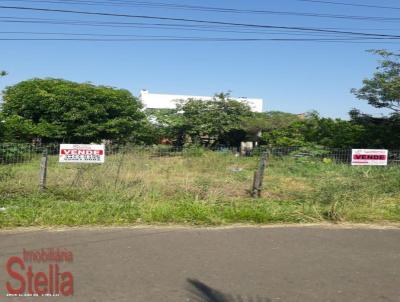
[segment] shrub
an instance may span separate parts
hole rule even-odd
[[[1,145],[0,146],[0,163],[2,164],[6,164],[23,162],[31,158],[32,154],[32,150],[30,145],[20,144],[3,144]]]
[[[183,151],[183,155],[186,157],[200,157],[204,155],[205,151],[206,150],[202,147],[197,145],[192,145],[188,147],[186,147]]]

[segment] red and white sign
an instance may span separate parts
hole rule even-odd
[[[383,150],[363,149],[353,149],[352,152],[352,165],[357,166],[386,166],[388,163],[388,150]]]
[[[104,145],[99,145],[77,144],[60,144],[59,162],[64,163],[104,163],[105,159],[105,149]]]

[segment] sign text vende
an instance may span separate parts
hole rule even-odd
[[[66,149],[62,149],[61,152],[61,154],[68,155],[103,155],[103,150],[78,150],[74,149],[70,150]]]
[[[379,150],[369,149],[353,149],[352,152],[352,165],[357,166],[386,166],[388,163],[388,150],[383,150],[377,149]]]
[[[59,162],[66,163],[104,163],[105,158],[105,154],[104,145],[93,145],[71,144],[61,144],[60,147]]]

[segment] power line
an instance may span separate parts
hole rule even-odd
[[[296,0],[294,1],[304,2],[317,3],[333,5],[347,6],[358,7],[365,7],[370,8],[385,9],[396,10],[400,10],[400,7],[386,6],[377,5],[373,5],[357,3],[349,3],[332,1],[318,0]]]
[[[186,22],[204,24],[224,25],[245,27],[252,28],[268,28],[283,29],[303,31],[312,32],[316,32],[331,33],[349,35],[367,36],[374,37],[385,37],[400,38],[400,35],[394,35],[374,33],[370,33],[347,31],[329,30],[318,28],[299,27],[287,26],[279,26],[267,25],[251,24],[219,21],[205,20],[182,18],[162,17],[158,16],[138,15],[123,14],[109,13],[97,12],[83,11],[60,9],[38,8],[33,7],[7,6],[0,6],[0,8],[6,9],[31,11],[46,12],[66,13],[86,15],[93,15],[113,17],[138,18],[140,19],[174,21]]]
[[[44,32],[22,31],[0,31],[0,34],[19,34],[40,35],[44,35],[79,36],[84,36],[107,37],[126,37],[145,38],[182,39],[198,39],[200,40],[205,39],[210,40],[214,39],[231,40],[255,40],[270,40],[270,38],[236,38],[212,37],[204,37],[182,36],[176,36],[154,35],[145,35],[123,34],[116,34],[82,33],[60,32]],[[348,38],[336,38],[338,39],[329,38],[321,39],[323,38],[313,39],[306,39],[309,40],[339,40],[343,41],[366,40],[385,40],[389,38],[380,38],[358,37],[350,37]],[[397,38],[392,38],[388,40],[397,40]]]
[[[156,2],[138,1],[128,2],[114,1],[110,2],[102,1],[91,1],[83,0],[85,1],[75,0],[68,1],[56,0],[38,0],[34,1],[22,0],[3,0],[5,1],[37,3],[80,5],[110,6],[117,7],[143,7],[175,9],[179,9],[197,11],[242,14],[259,14],[296,16],[305,17],[327,18],[338,19],[346,19],[360,21],[400,21],[400,18],[392,17],[368,16],[347,15],[339,14],[329,14],[301,12],[280,11],[264,10],[240,9],[221,7],[199,6],[170,3]]]
[[[173,23],[154,23],[132,22],[114,22],[94,21],[70,19],[55,19],[31,17],[8,17],[0,16],[0,22],[25,23],[37,23],[65,25],[101,26],[108,27],[106,26],[115,27],[137,27],[175,29],[173,28],[192,30],[216,31],[240,33],[264,33],[266,30],[283,32],[281,29],[245,29],[247,28],[232,30],[219,30],[222,29],[232,29],[231,26],[194,24],[180,23],[181,24]],[[378,28],[332,27],[324,27],[320,29],[335,30],[365,30],[384,31],[393,30],[393,28]]]
[[[222,26],[216,26],[193,24],[179,24],[157,23],[124,22],[109,22],[93,21],[71,20],[50,19],[44,18],[32,18],[10,17],[0,17],[0,23],[42,24],[63,25],[81,26],[100,27],[134,28],[155,29],[167,30],[207,32],[224,33],[246,34],[263,35],[269,34],[278,35],[310,36],[323,36],[336,37],[341,35],[336,34],[326,33],[304,32],[292,30],[270,29],[232,29],[232,27]]]
[[[187,31],[209,32],[218,33],[225,33],[248,34],[260,34],[258,35],[273,34],[277,35],[279,34],[284,35],[319,36],[324,36],[324,34],[312,33],[301,33],[294,31],[274,31],[270,32],[250,31],[227,30],[200,28],[187,28],[182,25],[176,25],[175,27],[165,26],[149,26],[145,24],[131,25],[124,25],[100,24],[96,24],[78,23],[80,22],[74,23],[66,22],[66,23],[51,21],[31,21],[9,20],[0,20],[0,23],[20,23],[27,24],[25,23],[34,24],[41,24],[64,25],[80,26],[103,27],[132,28],[153,29]],[[325,34],[328,36],[336,36],[334,35],[329,35]]]
[[[275,38],[249,38],[215,37],[172,36],[150,35],[115,34],[81,33],[59,32],[42,32],[22,31],[18,32],[14,31],[4,31],[0,33],[0,41],[67,41],[90,42],[174,42],[256,42],[303,42],[326,43],[348,43],[355,44],[376,43],[393,44],[398,42],[392,42],[399,39],[396,38],[372,38],[368,37],[328,38],[283,38],[279,37]],[[17,37],[14,35],[34,35],[45,36],[43,37],[37,37],[33,38],[29,37]],[[1,37],[1,35],[13,35],[13,37]],[[56,37],[45,37],[48,35]]]
[[[342,39],[301,39],[279,38],[260,39],[256,38],[246,38],[242,39],[236,38],[210,38],[192,39],[170,38],[145,38],[123,39],[108,39],[92,38],[94,39],[86,38],[0,38],[0,41],[75,41],[98,42],[133,42],[137,41],[144,42],[158,42],[167,41],[172,42],[176,41],[189,42],[259,42],[263,41],[278,42],[324,42],[331,43],[329,42],[340,43],[350,43],[354,44],[365,43],[378,43],[375,41],[358,41]],[[386,44],[394,42],[386,42],[382,42]]]

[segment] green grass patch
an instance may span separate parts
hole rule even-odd
[[[59,164],[56,157],[51,157],[49,163],[47,189],[43,194],[38,192],[39,158],[23,164],[0,166],[0,208],[5,207],[6,211],[0,213],[0,227],[39,226],[113,225],[154,224],[221,225],[236,223],[257,224],[280,223],[302,223],[327,221],[340,222],[400,222],[400,167],[357,167],[311,160],[297,161],[291,158],[270,158],[265,177],[265,186],[262,198],[254,200],[249,197],[253,174],[259,159],[236,157],[232,154],[205,151],[201,153],[189,153],[173,157],[158,157],[142,152],[131,152],[124,155],[109,156],[105,164],[92,166]]]

